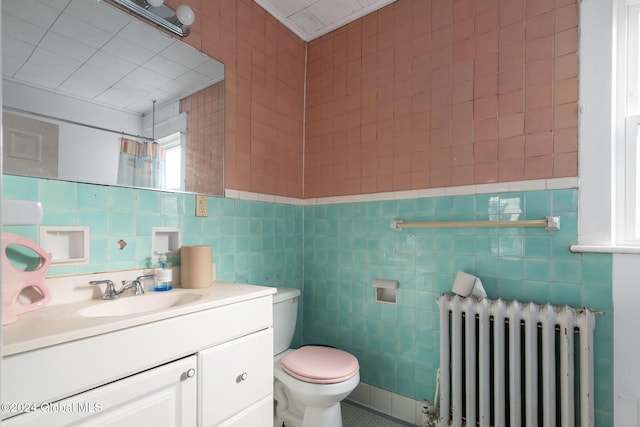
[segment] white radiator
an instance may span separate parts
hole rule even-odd
[[[437,426],[526,427],[541,426],[594,427],[593,334],[595,313],[590,310],[529,303],[511,302],[443,294],[438,299],[440,310],[440,413]]]

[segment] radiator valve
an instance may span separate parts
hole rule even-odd
[[[437,407],[432,403],[425,399],[422,403],[422,420],[421,427],[435,427],[437,422]]]

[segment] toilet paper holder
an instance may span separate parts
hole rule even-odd
[[[383,279],[377,278],[379,279],[374,279],[372,285],[375,289],[375,301],[378,302],[392,304],[397,304],[397,295],[398,281],[396,280]]]

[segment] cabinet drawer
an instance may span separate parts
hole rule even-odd
[[[218,427],[245,427],[249,426],[254,427],[273,427],[274,420],[273,409],[273,396],[270,395],[239,414],[225,421]]]
[[[198,402],[200,407],[201,426],[210,426],[217,425],[268,396],[272,395],[273,383],[273,333],[271,328],[264,330],[206,350],[198,352],[198,360],[200,376],[199,388],[200,390]]]

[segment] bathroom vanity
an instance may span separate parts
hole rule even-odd
[[[210,289],[175,289],[162,295],[150,293],[140,296],[124,297],[117,301],[90,300],[54,305],[20,316],[18,322],[3,326],[3,360],[1,384],[2,426],[58,426],[80,423],[120,426],[125,419],[128,425],[181,426],[247,426],[271,426],[273,422],[273,365],[272,298],[275,288],[216,282]]]

